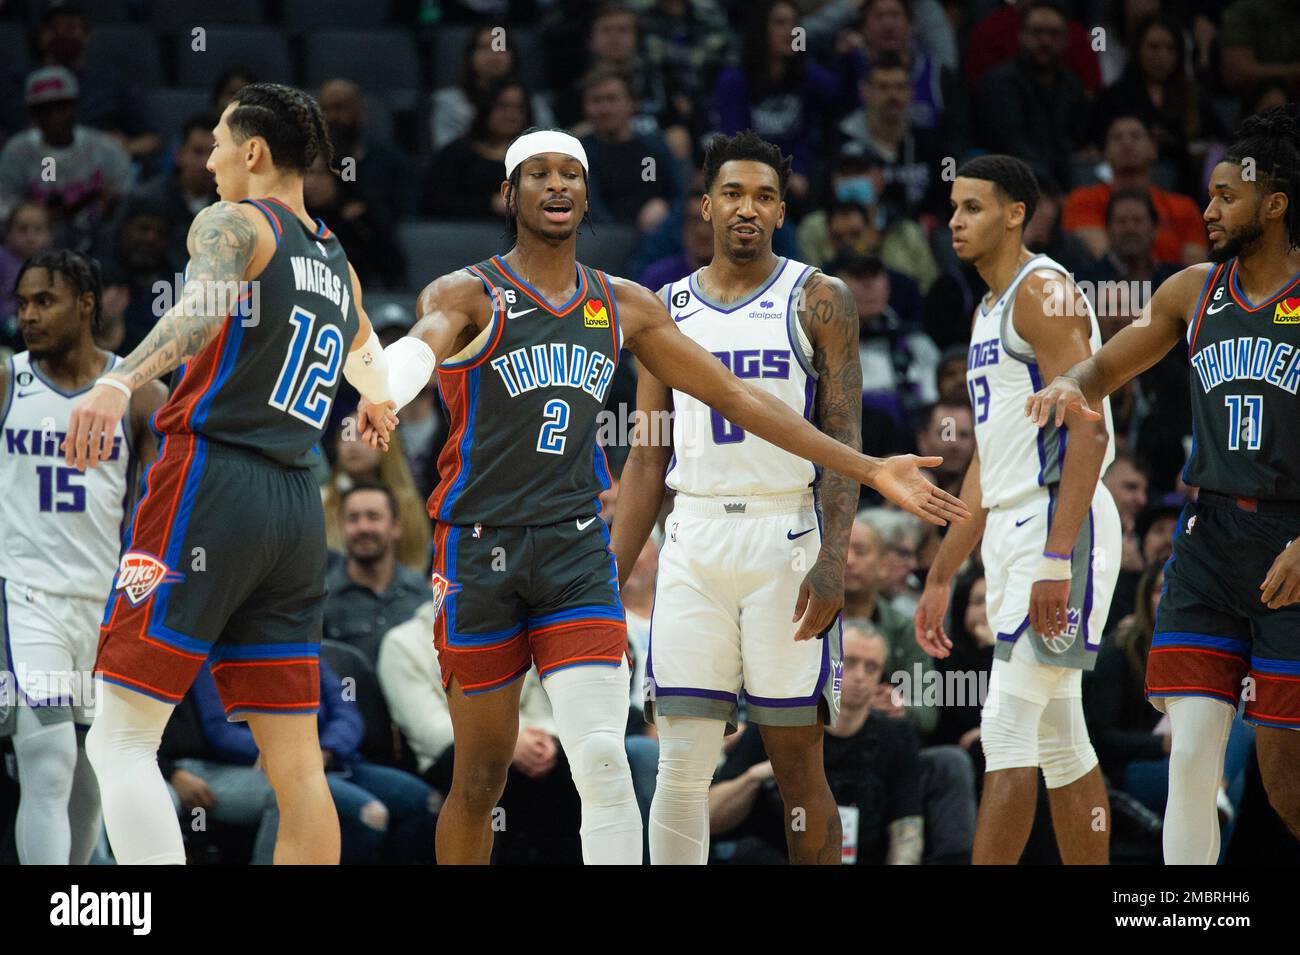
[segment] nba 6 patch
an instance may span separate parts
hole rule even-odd
[[[437,571],[433,571],[431,578],[431,586],[433,595],[435,619],[440,614],[445,598],[450,594],[454,594],[460,590],[460,585],[453,582]]]
[[[1273,321],[1276,324],[1300,324],[1300,298],[1285,298],[1276,305]]]
[[[584,325],[588,328],[609,328],[609,317],[604,303],[595,299],[589,299],[584,306]]]
[[[137,606],[149,597],[160,585],[181,580],[183,575],[169,569],[165,563],[153,555],[139,551],[129,551],[121,556],[115,589],[123,591],[132,606]]]

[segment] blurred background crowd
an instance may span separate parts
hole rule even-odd
[[[1034,167],[1043,197],[1024,235],[1029,248],[1056,257],[1096,297],[1104,339],[1134,319],[1155,287],[1184,265],[1205,260],[1204,183],[1242,117],[1293,100],[1300,83],[1300,4],[1289,0],[417,0],[87,0],[41,3],[0,3],[0,349],[23,350],[12,285],[23,259],[55,246],[96,256],[104,278],[102,346],[126,355],[153,327],[159,290],[177,283],[190,219],[217,196],[205,166],[216,118],[239,87],[254,80],[294,83],[319,97],[335,148],[335,169],[320,162],[306,176],[307,209],[337,233],[363,283],[368,314],[386,343],[413,324],[415,293],[435,277],[510,247],[499,187],[506,145],[528,126],[565,126],[581,137],[590,160],[591,217],[578,242],[582,261],[657,289],[709,262],[713,235],[699,215],[702,152],[711,135],[750,128],[794,156],[785,223],[774,249],[843,278],[861,317],[863,447],[872,453],[942,454],[935,480],[956,494],[975,441],[964,372],[970,316],[985,286],[950,250],[947,188],[957,164],[982,152],[1013,153]],[[404,413],[395,448],[385,456],[346,436],[356,396],[341,390],[318,468],[332,551],[323,648],[321,741],[344,832],[344,861],[432,862],[432,829],[456,749],[431,643],[429,496],[447,427],[433,384]],[[978,693],[952,690],[986,678],[994,650],[977,559],[957,584],[948,628],[957,649],[938,665],[917,648],[911,614],[940,532],[864,494],[846,573],[844,711],[826,739],[827,773],[838,801],[855,813],[856,840],[845,856],[856,862],[968,862],[982,772]],[[1112,397],[1118,457],[1104,477],[1125,522],[1120,584],[1097,668],[1084,682],[1089,726],[1112,794],[1115,861],[1157,861],[1169,745],[1168,727],[1142,697],[1142,678],[1173,529],[1189,489],[1179,478],[1191,442],[1185,347]],[[172,718],[162,755],[194,861],[269,861],[277,814],[248,730],[225,718],[206,672]],[[523,691],[520,739],[504,800],[498,862],[579,861],[577,799],[535,675]],[[714,861],[783,861],[782,808],[756,731],[732,735],[711,796]],[[1296,860],[1261,792],[1249,727],[1238,723],[1225,764],[1221,806],[1226,861]],[[651,541],[623,593],[633,655],[642,666],[657,558]],[[639,714],[640,675],[629,689],[628,749],[643,810],[653,794],[657,744]],[[1044,799],[1026,861],[1056,859]],[[623,362],[608,406],[626,415],[634,403],[634,371]],[[894,839],[901,820],[923,819],[923,850]],[[0,823],[12,827],[13,780],[0,773]],[[602,499],[604,519],[616,520],[618,481]],[[917,690],[907,699],[889,682],[902,672]],[[608,447],[616,476],[627,447]]]

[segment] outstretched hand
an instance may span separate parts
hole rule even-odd
[[[357,428],[361,439],[372,447],[387,451],[389,447],[389,437],[398,424],[395,403],[391,400],[377,405],[372,404],[363,397],[358,405],[357,414]]]
[[[1061,427],[1068,412],[1073,411],[1090,420],[1101,420],[1102,414],[1091,408],[1077,382],[1073,378],[1059,376],[1046,387],[1032,395],[1026,402],[1025,413],[1038,427],[1044,427],[1055,405],[1055,426]]]
[[[922,475],[921,469],[938,467],[944,460],[940,457],[919,457],[911,453],[885,458],[870,485],[883,496],[909,512],[933,524],[944,526],[951,521],[965,521],[971,517],[969,509],[961,499],[937,487]]]

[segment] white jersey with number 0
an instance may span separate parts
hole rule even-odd
[[[812,413],[816,382],[811,344],[796,315],[797,295],[815,268],[783,257],[756,292],[736,302],[724,304],[710,298],[699,286],[697,273],[662,288],[660,294],[681,331],[717,357],[737,377],[777,397],[808,419]],[[681,391],[674,390],[673,459],[665,481],[674,491],[697,496],[737,496],[805,492],[816,480],[814,465],[736,426],[706,405]]]
[[[984,302],[979,305],[973,328],[967,366],[967,377],[980,459],[982,502],[986,508],[1010,506],[1033,492],[1060,481],[1068,428],[1056,429],[1053,418],[1041,430],[1023,413],[1028,397],[1045,386],[1032,346],[1017,333],[1012,317],[1017,288],[1031,271],[1047,269],[1068,277],[1068,270],[1046,255],[1036,255],[1024,264],[1000,298],[986,309]],[[1077,296],[1090,321],[1090,344],[1094,354],[1101,346],[1100,329],[1091,304],[1085,296]],[[1102,465],[1102,474],[1114,458],[1114,440],[1109,441]],[[1108,398],[1103,403],[1107,434],[1114,434]]]
[[[64,392],[43,377],[26,351],[12,357],[6,373],[7,406],[0,417],[0,555],[0,578],[61,595],[106,600],[118,562],[125,502],[129,487],[130,448],[123,424],[118,422],[110,458],[84,473],[66,465],[62,445],[73,406],[90,387],[74,393]],[[104,371],[110,371],[121,359],[113,355]]]

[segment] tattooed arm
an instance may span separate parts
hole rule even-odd
[[[185,283],[178,300],[161,318],[138,347],[108,377],[132,392],[195,357],[218,333],[228,318],[229,284],[244,280],[257,250],[259,228],[239,204],[222,201],[204,209],[193,219],[187,242],[190,258]],[[115,427],[125,412],[129,401],[127,393],[113,385],[96,385],[73,409],[64,446],[67,463],[83,471],[94,466],[109,453]]]
[[[813,348],[813,364],[818,376],[816,395],[817,422],[825,434],[856,450],[861,450],[862,373],[858,347],[860,321],[852,294],[840,279],[816,273],[807,281],[797,317],[808,332]],[[801,583],[794,619],[801,620],[794,640],[804,640],[818,636],[833,623],[843,604],[843,585],[848,541],[859,498],[859,483],[830,469],[822,474],[818,496],[822,518],[822,543],[818,558]]]

